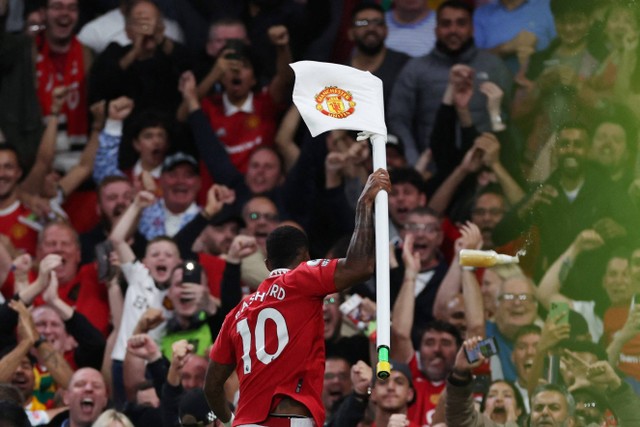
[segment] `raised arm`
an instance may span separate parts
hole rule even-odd
[[[480,336],[484,337],[485,333],[485,316],[483,300],[479,284],[474,270],[462,269],[462,291],[465,310],[465,316],[467,328],[466,337]],[[482,235],[478,227],[472,223],[468,223],[462,228],[464,249],[479,249],[482,245],[483,240]],[[458,250],[455,257],[460,255]]]
[[[0,285],[4,283],[11,270],[13,266],[12,263],[12,259],[10,254],[4,243],[5,239],[1,239],[0,242]]]
[[[42,259],[39,266],[37,280],[26,286],[16,285],[16,292],[19,296],[21,301],[27,305],[31,305],[36,297],[42,293],[46,289],[49,284],[51,275],[54,269],[58,267],[62,263],[62,259],[60,255],[53,254],[49,254]],[[24,271],[24,267],[25,263],[14,261],[14,265],[22,264],[21,270]],[[24,255],[19,258],[25,257]]]
[[[155,198],[153,194],[147,191],[142,191],[135,195],[134,200],[124,213],[111,232],[109,238],[113,244],[116,252],[121,263],[129,263],[135,261],[135,254],[127,242],[128,237],[134,232],[137,221],[142,210],[151,205]]]
[[[132,335],[127,342],[127,349],[123,363],[123,375],[125,391],[128,401],[135,401],[136,388],[141,382],[145,381],[145,364],[157,361],[162,358],[162,354],[158,346],[147,333]]]
[[[21,362],[22,358],[28,354],[38,337],[37,333],[34,334],[33,329],[29,327],[29,321],[32,322],[30,314],[22,302],[18,301],[10,301],[9,306],[18,313],[18,345],[0,360],[0,382],[7,383],[11,382],[11,378]]]
[[[474,145],[466,153],[462,161],[445,180],[438,188],[428,203],[429,207],[440,213],[445,212],[450,204],[453,197],[459,187],[467,176],[478,171],[482,165],[482,151]]]
[[[294,139],[301,120],[301,116],[295,105],[291,105],[291,106],[282,119],[275,137],[275,144],[277,149],[284,159],[285,169],[288,172],[296,162],[300,154],[300,147],[296,144]]]
[[[99,143],[99,137],[100,131],[104,126],[104,120],[106,104],[104,100],[93,104],[90,108],[93,115],[93,122],[89,140],[82,153],[78,164],[68,171],[66,175],[60,179],[58,184],[63,196],[67,196],[76,190],[85,180],[91,176],[93,171]],[[115,162],[117,168],[117,156],[115,156]]]
[[[604,241],[596,231],[588,229],[581,232],[567,249],[552,265],[546,272],[536,290],[536,297],[546,310],[548,310],[552,301],[563,301],[569,303],[573,308],[573,301],[560,293],[560,289],[578,255],[583,251],[594,249],[603,245]]]
[[[376,195],[380,190],[391,191],[391,185],[388,173],[385,169],[379,169],[370,175],[357,203],[355,228],[347,252],[346,258],[339,261],[334,274],[334,280],[338,291],[344,290],[371,277],[374,270],[375,257],[374,252],[374,246],[375,242],[373,209]]]
[[[102,131],[98,135],[98,144],[94,159],[93,180],[98,184],[109,175],[124,175],[118,167],[118,156],[120,152],[120,144],[122,141],[122,125],[125,119],[130,115],[133,110],[134,105],[133,100],[122,95],[120,98],[115,99],[109,103],[109,110],[106,122]]]
[[[559,342],[570,337],[570,328],[569,324],[557,324],[562,314],[558,314],[554,317],[548,316],[542,329],[539,342],[536,349],[531,368],[528,373],[527,382],[527,389],[530,396],[538,385],[540,380],[543,376],[545,359],[549,351],[555,348]]]
[[[494,172],[503,191],[507,199],[511,205],[517,204],[525,197],[525,193],[519,185],[503,165],[500,160],[500,143],[497,137],[491,133],[483,133],[477,138],[475,143],[477,147],[481,149],[483,153],[482,157],[482,161],[484,165],[489,167]]]
[[[623,327],[614,334],[610,343],[606,348],[609,363],[615,367],[619,364],[619,357],[623,347],[626,343],[635,337],[640,333],[640,306],[636,305],[630,310],[626,321]]]
[[[67,87],[60,86],[53,89],[52,96],[51,114],[47,118],[47,122],[46,127],[40,141],[34,164],[29,173],[20,186],[23,191],[32,194],[40,194],[45,177],[52,169],[56,148],[56,143],[59,121],[58,115],[64,104],[65,98],[67,94]]]
[[[414,350],[411,335],[414,320],[415,304],[415,291],[416,279],[420,269],[420,264],[419,253],[413,251],[414,235],[408,234],[403,243],[402,257],[404,265],[404,275],[400,290],[394,304],[391,315],[391,334],[392,338],[391,357],[404,363],[408,363],[413,356]]]
[[[273,100],[276,105],[284,104],[290,100],[291,92],[290,88],[293,82],[294,76],[293,71],[289,65],[292,61],[292,56],[289,44],[289,33],[287,29],[284,25],[276,25],[268,28],[268,36],[271,43],[275,46],[276,52],[276,73],[269,85],[269,92]]]
[[[444,319],[447,305],[454,297],[462,291],[462,279],[461,268],[459,264],[459,251],[463,249],[479,249],[482,245],[482,236],[477,226],[470,222],[468,222],[460,228],[461,236],[455,243],[454,257],[444,278],[438,289],[434,303],[433,312],[434,317],[440,319]]]
[[[197,96],[195,84],[195,78],[191,72],[187,71],[181,75],[179,83],[179,89],[188,108],[188,123],[193,135],[195,144],[199,154],[211,176],[217,183],[225,185],[237,191],[239,187],[244,185],[244,177],[235,167],[231,161],[224,147],[213,130],[209,121],[202,110]],[[238,199],[242,199],[241,195],[237,194]]]

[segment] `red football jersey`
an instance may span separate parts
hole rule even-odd
[[[267,418],[277,396],[287,396],[305,405],[310,411],[318,427],[323,425],[325,416],[321,395],[323,384],[325,351],[323,335],[324,325],[322,308],[324,296],[336,292],[334,274],[338,260],[314,260],[300,264],[295,270],[281,269],[274,270],[266,280],[262,282],[256,291],[240,303],[226,318],[210,354],[211,359],[222,364],[235,364],[240,384],[240,396],[234,425],[258,424]]]
[[[249,113],[241,111],[226,116],[221,94],[202,99],[202,109],[209,119],[213,129],[223,144],[234,166],[244,175],[247,171],[250,155],[256,147],[273,145],[277,129],[278,117],[283,109],[282,105],[275,104],[267,90],[253,94],[253,112]],[[211,176],[207,176],[207,180],[211,180]]]
[[[0,234],[6,235],[16,249],[23,250],[33,256],[35,256],[38,236],[38,231],[21,222],[18,218],[29,218],[30,212],[23,204],[17,203],[0,212]]]
[[[429,380],[419,368],[418,363],[418,357],[416,352],[409,363],[409,367],[412,373],[414,388],[416,395],[414,404],[409,407],[407,414],[407,418],[419,425],[423,427],[427,426],[431,426],[434,413],[440,397],[446,386],[446,381],[441,381],[435,383]]]

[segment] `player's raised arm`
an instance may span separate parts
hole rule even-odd
[[[355,227],[347,253],[346,258],[339,260],[334,277],[336,288],[340,291],[366,280],[373,274],[375,261],[375,252],[374,218],[373,214],[375,198],[379,191],[384,190],[390,193],[391,185],[388,173],[385,169],[378,169],[370,175],[358,201],[356,209]]]

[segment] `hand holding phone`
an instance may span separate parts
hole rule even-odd
[[[245,42],[241,39],[228,39],[225,46],[223,50],[229,50],[234,52],[229,53],[225,56],[227,60],[228,59],[239,60],[244,56]]]
[[[549,315],[552,319],[556,319],[556,324],[558,325],[569,324],[569,304],[566,302],[556,301],[558,302],[551,302]]]
[[[487,359],[494,355],[498,354],[499,351],[497,342],[494,337],[489,337],[479,342],[476,346],[471,349],[465,349],[465,354],[468,362],[472,364],[476,362],[480,359],[480,355],[484,356]]]

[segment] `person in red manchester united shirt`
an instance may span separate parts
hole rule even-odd
[[[6,236],[14,249],[35,255],[37,240],[37,231],[29,225],[29,222],[24,221],[30,215],[30,211],[18,200],[18,184],[22,176],[22,169],[19,163],[18,154],[14,146],[2,142],[0,145],[0,234]]]
[[[268,278],[260,284],[256,292],[242,302],[228,314],[210,354],[210,362],[205,382],[205,393],[212,409],[225,426],[251,424],[273,427],[284,425],[322,426],[325,418],[321,395],[324,375],[323,302],[326,295],[343,290],[370,277],[374,266],[373,206],[376,194],[381,190],[390,191],[390,183],[387,171],[380,169],[371,174],[358,202],[355,230],[345,259],[309,260],[308,241],[305,234],[297,228],[286,226],[277,227],[267,238],[267,266],[271,272]],[[230,410],[224,396],[224,383],[235,369],[240,383],[240,397],[235,418]]]

